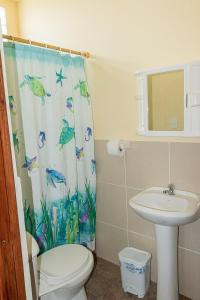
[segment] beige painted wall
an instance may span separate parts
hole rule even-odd
[[[18,5],[16,1],[6,0],[0,0],[0,6],[4,7],[6,9],[6,13],[7,23],[8,34],[13,35],[19,35],[19,30],[18,13]]]
[[[146,68],[174,65],[200,59],[200,43],[199,36],[200,20],[199,16],[200,6],[200,0],[108,0],[62,0],[58,1],[48,0],[23,0],[19,2],[20,24],[21,35],[31,39],[47,42],[66,47],[90,51],[94,56],[88,62],[88,78],[93,101],[95,135],[97,139],[121,138],[131,140],[154,139],[150,138],[136,137],[136,121],[137,117],[135,97],[136,91],[136,81],[134,77],[134,71]],[[196,141],[193,138],[186,141]],[[164,137],[158,140],[166,140]],[[199,143],[200,139],[196,139]]]

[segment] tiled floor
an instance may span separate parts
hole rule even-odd
[[[125,300],[130,299],[134,300],[138,299],[136,296],[123,292],[121,284],[120,271],[119,267],[113,264],[102,259],[98,258],[97,263],[91,276],[86,286],[87,296],[88,294],[88,300]],[[156,284],[152,282],[148,294],[142,299],[147,300],[156,300]],[[183,296],[180,296],[179,300],[190,300]]]

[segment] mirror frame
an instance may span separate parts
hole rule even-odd
[[[183,65],[178,65],[170,67],[165,67],[147,70],[135,73],[138,85],[138,92],[136,98],[138,109],[138,128],[137,132],[139,135],[150,136],[174,137],[180,137],[193,136],[190,126],[190,111],[188,105],[188,79],[189,71],[188,73],[189,64],[181,64]],[[149,130],[148,125],[148,75],[177,71],[182,69],[184,72],[184,131],[157,131]]]

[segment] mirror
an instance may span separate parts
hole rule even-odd
[[[200,137],[200,61],[174,66],[140,71],[135,73],[137,81],[137,93],[136,98],[138,111],[138,125],[137,132],[139,135],[150,136],[158,136],[195,137]]]
[[[184,131],[184,69],[181,70],[177,70],[165,72],[155,73],[147,75],[148,99],[148,130],[153,131]]]

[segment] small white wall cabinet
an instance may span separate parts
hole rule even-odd
[[[148,70],[143,71],[134,73],[136,76],[138,89],[136,98],[138,110],[138,134],[146,136],[175,136],[196,137],[200,137],[200,62],[196,62],[187,64]],[[184,126],[183,130],[179,131],[159,131],[149,130],[148,121],[148,76],[153,74],[157,74],[165,72],[172,72],[178,70],[183,70],[184,74],[184,113]]]

